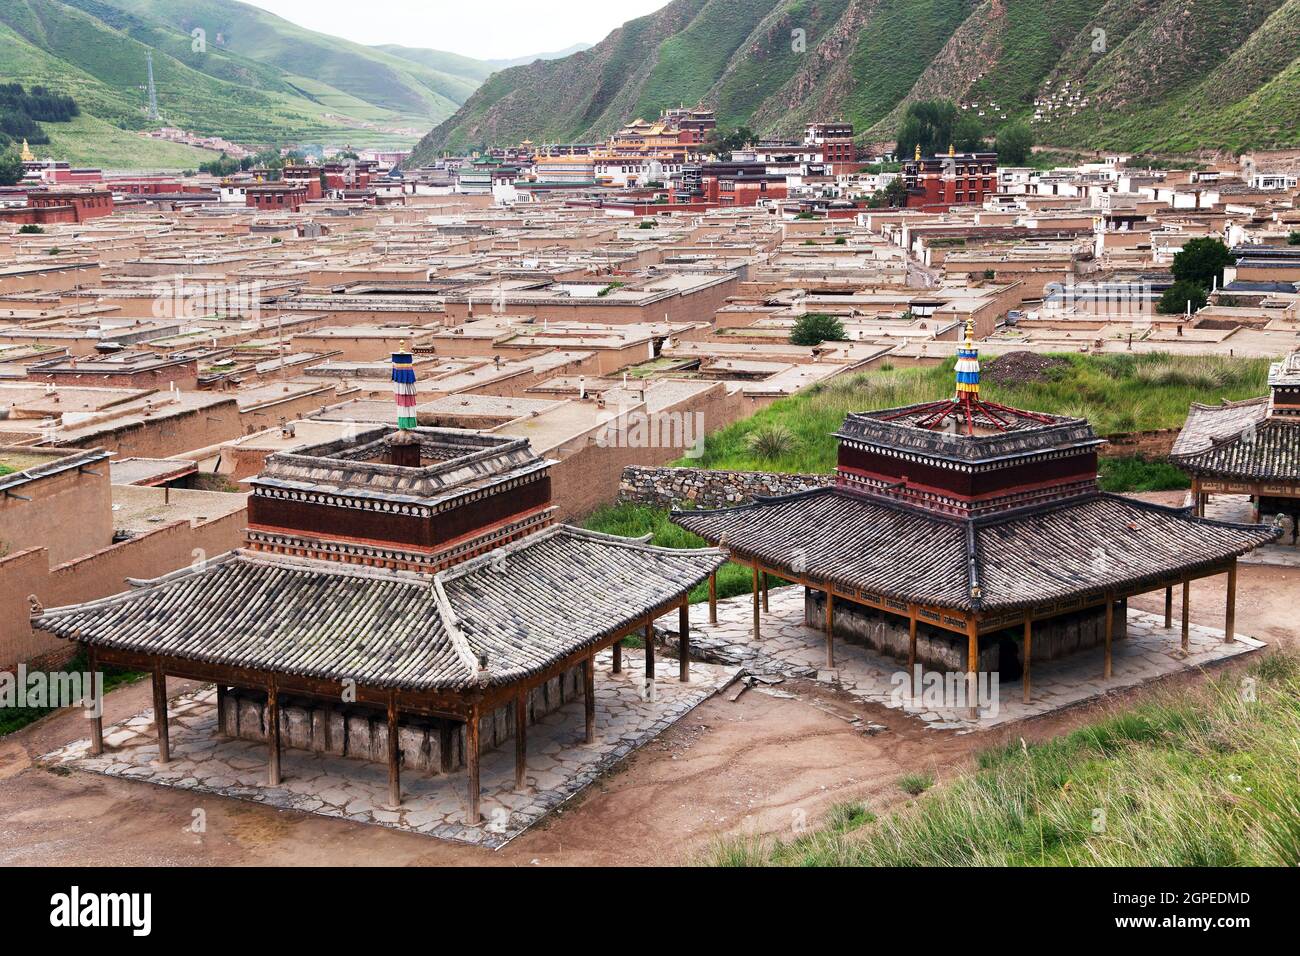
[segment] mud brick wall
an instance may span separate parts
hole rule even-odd
[[[833,474],[785,474],[769,472],[722,471],[684,467],[652,467],[630,466],[624,469],[620,483],[618,502],[640,504],[662,509],[693,507],[708,509],[734,506],[751,502],[755,496],[784,495],[833,485],[835,478]]]
[[[1105,457],[1122,457],[1142,455],[1149,459],[1160,459],[1167,458],[1181,429],[1172,428],[1132,432],[1114,433],[1104,436],[1108,443],[1099,449],[1099,454]]]

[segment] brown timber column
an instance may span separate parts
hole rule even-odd
[[[98,713],[91,717],[91,754],[97,756],[103,754],[103,693],[96,691],[95,705]],[[86,646],[88,661],[91,676],[92,688],[96,688],[96,679],[97,665],[94,647]]]
[[[769,575],[765,570],[762,574],[762,611],[767,614],[770,611],[769,604]]]
[[[1181,629],[1181,646],[1184,651],[1187,651],[1189,647],[1189,615],[1190,593],[1190,580],[1184,579],[1182,586]]]
[[[594,658],[588,657],[582,661],[584,688],[585,735],[585,743],[590,744],[595,742],[595,705],[594,682]]]
[[[968,718],[973,719],[978,719],[978,703],[977,699],[978,681],[979,649],[978,621],[973,615],[967,618],[968,654],[967,685],[968,707]]]
[[[398,716],[395,691],[389,691],[387,707],[388,765],[389,775],[389,804],[394,807],[400,806],[401,802],[400,771],[400,758]]]
[[[1165,589],[1165,614],[1164,625],[1165,629],[1171,629],[1172,623],[1173,588],[1170,586]]]
[[[273,675],[268,685],[266,716],[268,723],[269,764],[268,771],[268,785],[278,787],[281,781],[280,727],[277,683]]]
[[[527,691],[520,691],[517,695],[514,705],[515,717],[515,761],[516,779],[515,790],[524,791],[527,787],[526,764]]]
[[[826,599],[825,610],[826,640],[826,665],[828,669],[834,667],[833,629],[834,623],[834,596],[829,586],[825,592]]]
[[[1112,644],[1114,624],[1114,601],[1112,595],[1106,594],[1104,661],[1104,679],[1110,679],[1112,672]]]
[[[622,669],[622,637],[613,643],[612,648],[612,673],[621,673]]]
[[[160,664],[155,664],[152,680],[153,704],[158,745],[158,762],[163,765],[170,761],[166,684],[166,678]]]
[[[756,642],[760,637],[760,585],[759,576],[760,574],[757,563],[754,563],[752,573],[753,592],[752,596],[753,608],[753,638]]]
[[[909,640],[908,671],[913,700],[917,697],[919,690],[919,682],[916,671],[916,657],[918,624],[915,606],[909,606]]]
[[[655,656],[653,622],[647,618],[644,630],[645,656],[645,677],[648,685],[654,683],[655,677]],[[649,693],[649,687],[646,692]]]
[[[1032,618],[1027,615],[1024,620],[1023,631],[1023,671],[1022,680],[1023,702],[1027,704],[1031,699],[1031,658],[1032,636]]]
[[[218,735],[223,735],[225,727],[225,706],[227,694],[226,685],[219,680],[216,685],[217,723],[216,728]]]
[[[467,768],[469,807],[467,815],[467,823],[472,826],[478,825],[481,819],[480,808],[481,793],[480,788],[480,723],[478,707],[476,703],[470,709],[466,724],[465,763]]]
[[[679,609],[679,681],[684,682],[689,682],[689,635],[690,631],[688,599],[684,599]]]
[[[1231,643],[1235,641],[1235,604],[1237,581],[1237,561],[1235,557],[1228,566],[1225,617],[1225,642]]]
[[[717,575],[715,571],[709,577],[708,582],[709,624],[717,624]]]

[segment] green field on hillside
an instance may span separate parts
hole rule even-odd
[[[704,862],[723,865],[856,866],[1295,866],[1300,863],[1300,665],[1293,657],[1273,653],[1245,671],[1228,673],[1201,687],[1165,692],[1149,702],[1042,744],[1015,743],[980,754],[976,771],[930,791],[882,820],[862,804],[836,806],[819,829],[792,839],[739,839],[720,842]],[[898,780],[899,790],[912,794],[927,790],[936,766]]]

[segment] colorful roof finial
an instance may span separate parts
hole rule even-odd
[[[408,430],[418,426],[415,412],[416,398],[416,380],[413,362],[413,355],[408,351],[404,342],[400,345],[401,351],[392,354],[392,377],[395,399],[398,409],[397,425],[399,429]]]
[[[972,318],[967,321],[965,340],[958,348],[956,367],[956,389],[958,399],[966,392],[973,398],[979,395],[979,387],[980,369],[977,349],[974,342],[974,323]]]
[[[921,147],[918,142],[915,147],[914,158],[915,161],[919,161],[921,158]]]

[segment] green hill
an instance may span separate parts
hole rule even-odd
[[[532,63],[497,72],[452,115],[420,141],[413,162],[425,161],[444,149],[523,140],[588,140],[602,137],[633,116],[651,117],[664,107],[697,101],[716,109],[724,131],[744,124],[765,135],[794,134],[809,120],[852,120],[863,142],[891,140],[907,102],[940,97],[971,105],[990,133],[1006,121],[1029,120],[1042,143],[1064,147],[1175,151],[1280,147],[1300,144],[1300,0],[675,0],[653,14],[626,23],[592,48],[564,58]]]
[[[493,68],[486,63],[433,50],[410,50],[406,57],[310,31],[251,6],[231,0],[5,0],[0,5],[0,81],[42,86],[74,96],[86,116],[129,132],[158,126],[147,119],[147,57],[151,53],[162,123],[250,144],[344,141],[361,146],[411,142],[412,132],[450,116]],[[62,136],[51,128],[52,139],[78,151],[59,157],[82,163],[96,161],[76,144],[89,144],[91,137]],[[196,27],[205,31],[202,49],[190,32]],[[201,151],[169,152],[172,159]]]

